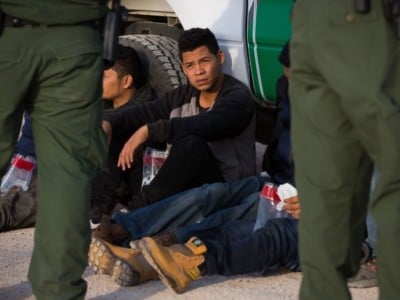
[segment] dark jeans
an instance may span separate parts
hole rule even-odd
[[[24,155],[24,156],[28,156],[28,155],[33,157],[36,158],[33,135],[32,126],[32,119],[30,115],[26,112],[24,112],[24,122],[23,126],[21,130],[21,135],[19,139],[16,144],[14,153],[18,153]]]
[[[139,195],[144,205],[148,205],[175,194],[201,185],[207,183],[221,182],[223,179],[216,160],[207,142],[196,136],[186,136],[173,143],[168,157],[153,180],[149,185],[143,187],[142,191]],[[136,201],[134,196],[133,201]]]
[[[121,148],[116,146],[115,144],[110,144],[105,167],[101,170],[97,171],[96,175],[93,180],[91,188],[91,217],[94,222],[99,222],[102,214],[110,214],[118,201],[126,205],[131,200],[132,194],[139,193],[141,188],[143,160],[142,162],[143,146],[136,151],[134,162],[131,168],[124,171],[120,168],[116,166]]]
[[[265,226],[253,232],[254,220],[243,220],[227,223],[219,227],[213,228],[207,231],[200,232],[195,235],[201,239],[207,246],[206,258],[207,274],[234,275],[256,272],[271,273],[281,267],[286,267],[292,271],[299,271],[298,244],[297,221],[292,219],[282,218],[269,220]]]
[[[117,167],[118,158],[123,144],[122,140],[114,140],[110,145],[105,169],[98,172],[96,177],[93,182],[91,204],[93,218],[100,218],[103,213],[110,213],[116,202],[121,202],[128,205],[130,210],[135,210],[143,207],[180,192],[209,183],[221,182],[223,179],[216,160],[209,147],[207,142],[202,139],[195,136],[186,136],[175,142],[172,146],[168,157],[159,171],[150,184],[145,186],[141,190],[144,147],[139,148],[136,153],[133,166],[129,169],[124,171]]]
[[[100,222],[101,216],[104,214],[110,214],[118,201],[126,205],[131,200],[132,195],[140,192],[142,181],[142,175],[143,161],[142,159],[144,146],[136,150],[135,157],[132,167],[124,171],[121,168],[117,167],[118,158],[125,140],[114,138],[108,149],[107,158],[104,167],[96,173],[92,183],[91,190],[90,204],[91,210],[91,220],[96,223]]]
[[[216,227],[226,222],[239,219],[251,219],[255,220],[258,207],[259,192],[265,181],[264,178],[254,176],[242,180],[222,183],[207,184],[172,196],[146,207],[126,213],[113,213],[113,219],[129,231],[131,240],[137,239],[166,231],[175,230],[179,242],[184,242],[193,235],[207,229]]]

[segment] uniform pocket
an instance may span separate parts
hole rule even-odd
[[[9,30],[6,31],[8,32],[3,32],[0,36],[0,63],[18,63],[22,60],[23,54],[23,53],[22,49],[24,45],[21,42],[18,36],[17,37],[13,37],[13,32],[9,32]]]
[[[1,44],[0,47],[0,53],[1,51],[0,59],[0,63],[18,63],[21,61],[22,57],[22,53],[19,51],[12,50],[2,49]]]
[[[370,12],[365,14],[361,14],[354,11],[354,1],[340,1],[334,0],[336,1],[329,1],[328,5],[330,13],[329,16],[329,21],[332,26],[343,25],[354,23],[354,24],[359,23],[373,22],[381,19],[381,14],[377,13],[380,11],[376,8],[372,7]]]

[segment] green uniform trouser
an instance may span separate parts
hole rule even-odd
[[[350,299],[345,279],[356,273],[360,263],[360,245],[365,236],[365,218],[369,199],[368,194],[373,163],[381,173],[370,207],[378,226],[378,246],[377,250],[378,278],[381,299],[399,299],[400,291],[400,77],[400,44],[390,26],[384,18],[382,0],[371,0],[371,13],[364,15],[352,13],[353,0],[297,0],[293,14],[293,36],[291,41],[292,75],[290,90],[292,113],[292,134],[296,172],[296,179],[302,211],[299,229],[301,266],[303,273],[300,295],[300,299]]]
[[[0,38],[0,170],[4,170],[12,153],[19,130],[23,109],[30,111],[33,121],[33,130],[38,163],[38,208],[36,220],[35,243],[28,276],[37,299],[83,299],[86,291],[86,283],[81,276],[87,264],[87,253],[90,240],[89,215],[89,194],[92,176],[105,157],[105,139],[101,129],[102,110],[101,95],[102,62],[100,57],[101,45],[99,31],[89,26],[26,26],[18,28],[5,27]]]

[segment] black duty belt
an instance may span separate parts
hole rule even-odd
[[[3,17],[3,26],[6,27],[13,27],[15,28],[27,26],[27,25],[35,27],[38,26],[46,26],[50,27],[63,26],[76,26],[83,25],[90,26],[95,28],[99,28],[100,26],[100,20],[94,20],[82,22],[71,24],[45,24],[29,20],[11,16],[9,15],[4,14]]]
[[[36,26],[40,26],[40,23],[39,23],[32,21],[19,18],[4,14],[3,26],[6,27],[22,27],[28,25]]]

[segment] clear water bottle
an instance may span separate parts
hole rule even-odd
[[[16,186],[20,187],[23,191],[27,191],[31,180],[33,171],[36,165],[36,161],[33,157],[29,156],[24,156],[20,154],[15,154],[12,159],[10,166],[6,174],[3,176],[0,187],[0,193],[6,193],[12,186]]]
[[[272,183],[266,182],[263,187],[260,193],[259,199],[259,203],[256,222],[255,221],[254,231],[265,226],[269,219],[280,218],[293,218],[291,214],[283,210],[284,203],[284,199],[289,197],[280,197],[281,191],[278,192],[279,187]]]
[[[149,184],[157,174],[159,170],[162,166],[167,158],[169,153],[168,150],[160,150],[149,147],[146,147],[143,157],[143,166],[142,183],[142,187]]]

